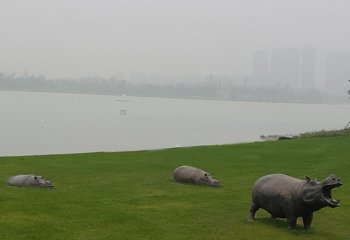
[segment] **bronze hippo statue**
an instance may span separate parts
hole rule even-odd
[[[42,176],[38,176],[34,175],[30,174],[32,175],[18,175],[10,177],[7,181],[6,181],[8,185],[15,186],[27,186],[42,187],[46,188],[48,187],[50,188],[54,186],[54,184],[50,181],[46,179]]]
[[[299,179],[282,174],[271,174],[259,178],[255,183],[252,192],[252,200],[248,221],[253,221],[256,211],[260,208],[264,209],[271,214],[272,218],[286,218],[289,228],[294,229],[296,226],[297,217],[302,217],[305,230],[308,229],[311,225],[313,217],[313,212],[317,211],[327,206],[333,208],[340,206],[339,200],[334,199],[331,194],[331,190],[342,185],[340,178],[333,174],[330,175],[321,182],[315,180],[311,180],[308,176],[304,181]]]
[[[188,183],[202,185],[215,186],[219,186],[220,184],[218,180],[213,179],[210,173],[206,172],[201,169],[189,166],[180,166],[173,171],[173,175],[175,182]]]

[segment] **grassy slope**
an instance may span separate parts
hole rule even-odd
[[[350,207],[349,179],[350,161],[349,148],[350,136],[331,138],[314,138],[297,140],[205,147],[181,148],[165,150],[122,153],[104,153],[0,158],[0,179],[6,180],[9,176],[24,173],[32,173],[44,175],[55,182],[56,188],[51,190],[43,189],[9,187],[4,184],[0,185],[0,239],[171,239],[350,239],[349,223]],[[259,176],[279,172],[302,178],[306,175],[322,179],[334,172],[343,179],[344,186],[333,191],[333,195],[341,200],[342,206],[335,209],[325,208],[315,213],[313,227],[308,231],[303,230],[300,222],[297,231],[289,231],[284,220],[271,220],[266,212],[259,210],[257,214],[258,220],[251,224],[245,222],[250,203],[250,193],[252,185]],[[197,166],[210,172],[223,183],[224,188],[214,188],[199,186],[177,184],[172,181],[172,169],[183,164]]]

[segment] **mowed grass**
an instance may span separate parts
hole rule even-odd
[[[179,148],[163,150],[116,153],[97,153],[65,155],[6,157],[0,158],[0,179],[4,180],[0,188],[0,239],[52,239],[192,239],[325,239],[350,239],[350,174],[350,136],[331,138],[311,138],[285,141],[267,142],[205,147]],[[264,210],[257,211],[257,220],[250,224],[246,220],[250,204],[252,186],[258,177],[272,173],[284,173],[301,179],[306,175],[321,180],[333,173],[341,177],[344,185],[340,188],[333,190],[333,196],[341,201],[341,206],[335,209],[325,208],[315,213],[312,229],[305,231],[300,220],[297,230],[290,231],[284,219],[272,220]],[[224,184],[222,188],[177,184],[172,179],[172,170],[181,165],[192,165],[208,171]],[[8,176],[32,173],[45,176],[56,184],[54,189],[20,188],[7,186],[5,182]]]

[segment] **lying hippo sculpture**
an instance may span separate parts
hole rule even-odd
[[[6,181],[8,185],[15,186],[26,186],[45,187],[52,187],[54,186],[52,182],[47,180],[42,176],[30,175],[18,175],[10,177],[7,181]]]
[[[296,226],[296,221],[298,217],[302,217],[305,230],[311,226],[313,216],[313,212],[327,206],[334,208],[340,205],[338,200],[332,199],[331,190],[342,185],[341,181],[337,176],[333,174],[329,176],[321,182],[314,180],[312,180],[308,177],[304,180],[297,179],[283,174],[272,174],[261,177],[257,180],[252,191],[252,200],[248,221],[253,221],[256,211],[260,208],[264,209],[270,213],[273,218],[286,218],[289,228],[294,229]]]
[[[178,182],[185,183],[189,183],[201,185],[215,186],[219,186],[220,184],[218,180],[213,179],[211,175],[208,173],[200,169],[194,167],[188,166],[180,166],[173,171],[173,176],[175,181]]]

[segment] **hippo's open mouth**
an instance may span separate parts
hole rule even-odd
[[[325,186],[322,188],[323,192],[324,198],[328,205],[333,208],[336,207],[338,207],[340,205],[340,201],[332,197],[332,192],[331,194],[332,189],[338,187],[342,185],[340,182],[339,184],[333,185],[329,185]]]

